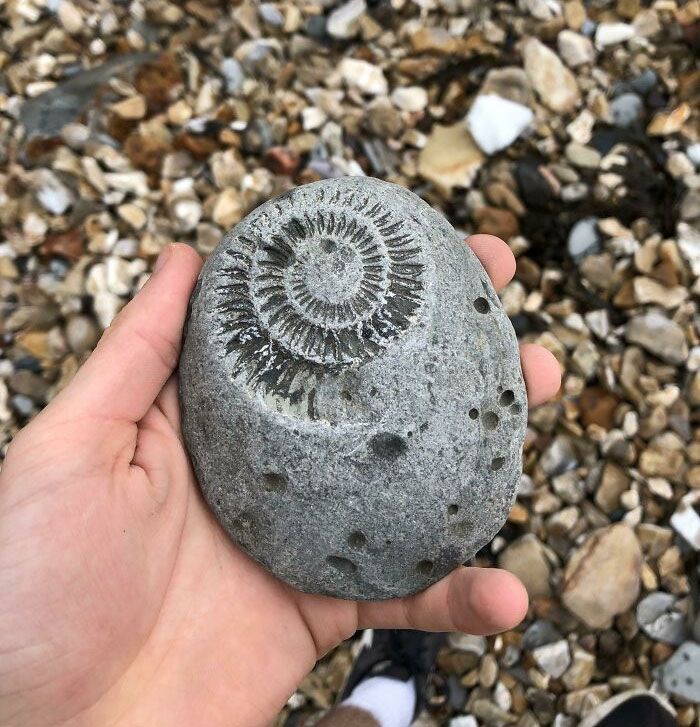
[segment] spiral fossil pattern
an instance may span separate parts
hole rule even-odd
[[[415,320],[423,300],[423,266],[421,246],[401,219],[372,198],[351,192],[330,194],[319,188],[311,204],[295,205],[293,193],[276,201],[272,209],[279,217],[261,216],[243,232],[236,234],[228,253],[231,262],[222,270],[222,282],[217,288],[219,332],[224,338],[226,353],[235,357],[233,375],[243,374],[251,387],[297,402],[309,391],[311,383],[322,375],[336,373],[353,364],[372,358],[408,329]]]

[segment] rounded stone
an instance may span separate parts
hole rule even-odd
[[[225,530],[249,554],[281,579],[303,591],[354,599],[381,599],[408,594],[425,588],[474,555],[501,527],[513,502],[520,475],[527,405],[515,333],[480,262],[445,219],[412,192],[375,179],[354,177],[317,182],[293,190],[259,207],[228,233],[205,264],[191,300],[180,366],[180,386],[184,436],[205,498]]]

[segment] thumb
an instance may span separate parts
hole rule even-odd
[[[143,417],[175,368],[180,354],[182,332],[189,299],[202,263],[196,252],[186,244],[171,244],[161,252],[151,277],[135,297],[120,313],[104,334],[95,350],[78,372],[71,383],[57,399],[55,404],[71,407],[73,414],[97,415],[105,418],[138,421]]]

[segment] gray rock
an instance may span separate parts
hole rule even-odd
[[[328,17],[327,26],[327,31],[332,37],[340,39],[350,39],[358,33],[360,25],[360,20],[366,11],[366,5],[365,0],[350,0],[334,9]]]
[[[611,101],[609,106],[609,110],[615,125],[619,127],[627,128],[638,122],[642,110],[643,104],[641,98],[635,93],[629,93],[622,94]]]
[[[278,28],[282,27],[284,24],[284,16],[276,5],[270,2],[260,3],[258,7],[258,13],[263,22],[273,27]]]
[[[639,602],[636,612],[638,624],[647,635],[656,640],[676,645],[680,644],[686,639],[687,631],[684,614],[674,609],[677,599],[674,595],[663,592],[652,592]]]
[[[406,189],[369,178],[342,178],[299,187],[259,207],[225,236],[205,265],[193,295],[180,365],[183,430],[205,498],[227,532],[251,555],[283,580],[301,590],[357,599],[394,597],[423,589],[466,560],[493,537],[507,517],[517,489],[526,419],[526,398],[514,332],[480,263],[443,217]]]
[[[245,73],[241,65],[235,58],[230,57],[223,60],[220,66],[220,70],[225,79],[227,92],[236,95],[241,89],[246,77]]]
[[[532,623],[527,629],[524,634],[521,645],[524,650],[531,651],[545,645],[553,643],[562,639],[561,633],[550,621],[539,620]]]
[[[696,703],[700,702],[700,644],[688,641],[681,645],[669,660],[659,667],[658,671],[664,691],[688,701]]]
[[[688,348],[683,329],[674,321],[668,318],[658,311],[652,310],[630,320],[626,326],[626,338],[631,343],[639,345],[668,363],[679,365],[688,358]]]
[[[632,90],[643,95],[647,94],[657,85],[658,77],[655,71],[651,69],[647,69],[630,81],[629,85]]]
[[[533,657],[538,666],[546,673],[554,678],[560,678],[566,671],[571,663],[571,656],[568,642],[564,639],[538,647],[533,652]]]
[[[576,222],[570,231],[567,243],[568,251],[572,258],[579,259],[585,256],[599,251],[600,245],[600,235],[598,231],[598,220],[594,217],[586,217]]]

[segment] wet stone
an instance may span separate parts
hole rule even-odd
[[[479,262],[448,223],[422,200],[401,187],[366,178],[342,178],[302,186],[259,207],[227,234],[205,265],[193,295],[180,366],[183,431],[205,498],[228,533],[250,554],[283,580],[302,590],[355,599],[386,598],[422,590],[471,557],[493,537],[508,516],[520,478],[520,457],[526,422],[526,400],[514,332]]]

